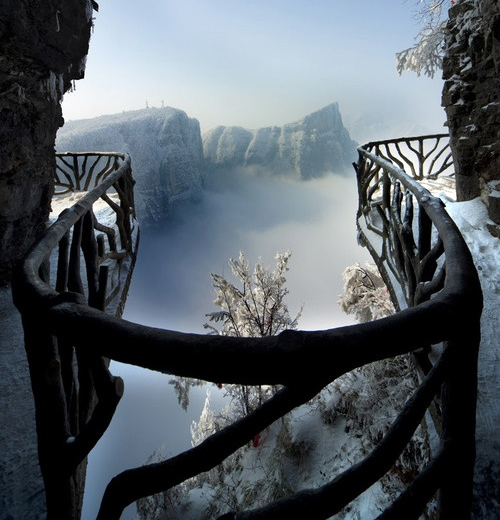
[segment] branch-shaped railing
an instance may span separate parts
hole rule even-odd
[[[407,138],[402,138],[384,141],[370,142],[363,146],[363,150],[370,152],[382,159],[385,159],[391,162],[397,167],[403,170],[415,180],[436,179],[440,176],[448,175],[453,172],[453,160],[449,142],[449,138],[448,134],[438,134]]]
[[[99,221],[94,212],[96,201],[89,208],[85,203],[85,213],[73,227],[73,234],[70,246],[70,233],[68,232],[59,244],[59,257],[57,263],[57,279],[55,290],[60,293],[67,291],[83,294],[84,290],[80,268],[80,249],[84,256],[87,272],[85,276],[89,305],[96,308],[110,310],[110,305],[115,304],[114,313],[121,314],[124,301],[116,296],[127,293],[127,284],[123,284],[123,279],[129,279],[131,272],[129,261],[134,258],[138,229],[135,225],[134,183],[131,173],[130,158],[120,154],[100,152],[92,153],[56,153],[55,199],[64,198],[69,193],[82,195],[96,188],[102,202],[104,218]]]
[[[63,211],[28,255],[17,274],[13,289],[15,301],[22,315],[26,347],[35,402],[40,464],[45,485],[48,515],[54,518],[79,518],[82,500],[86,457],[107,428],[123,391],[123,382],[109,373],[107,359],[74,347],[75,340],[49,334],[46,311],[56,302],[71,301],[119,316],[123,309],[137,249],[139,232],[134,213],[133,181],[129,157],[115,154],[90,153],[86,154],[56,154],[55,203],[70,192],[75,205]],[[72,157],[73,171],[68,166],[68,157]],[[61,165],[65,167],[64,176],[60,177]],[[97,167],[104,161],[105,168]]]
[[[467,518],[470,514],[474,455],[474,435],[476,363],[482,295],[471,257],[461,235],[440,202],[394,164],[361,148],[357,169],[360,199],[358,218],[360,234],[378,262],[401,309],[397,314],[369,323],[320,331],[286,331],[275,337],[245,338],[189,334],[147,327],[124,321],[90,306],[77,295],[67,291],[54,291],[38,273],[45,259],[100,195],[92,196],[84,205],[61,218],[29,254],[16,281],[16,302],[23,315],[39,421],[40,459],[43,468],[60,459],[54,469],[44,470],[50,518],[73,518],[76,491],[71,486],[80,463],[112,416],[120,390],[100,360],[104,357],[166,373],[214,382],[253,385],[283,385],[282,389],[255,411],[206,439],[202,444],[168,460],[125,471],[112,479],[105,492],[98,519],[118,519],[126,506],[137,499],[166,490],[218,464],[283,415],[307,401],[342,374],[371,362],[410,352],[428,352],[431,345],[440,345],[422,378],[422,382],[382,440],[366,458],[318,489],[306,490],[256,510],[229,513],[223,518],[330,518],[384,475],[399,457],[429,409],[439,415],[440,446],[424,469],[380,518],[418,518],[431,498],[439,491],[440,518]],[[97,407],[102,406],[102,417],[93,421],[94,429],[74,432],[66,410],[74,399],[86,400],[85,385],[69,386],[63,365],[74,347],[78,364],[97,378]],[[402,270],[397,277],[386,263],[392,262]]]
[[[56,193],[61,194],[78,191],[88,191],[96,187],[112,173],[118,169],[118,166],[123,157],[115,153],[108,153],[104,152],[94,153],[78,153],[66,152],[56,154],[56,178],[55,183]]]

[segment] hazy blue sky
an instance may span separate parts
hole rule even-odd
[[[386,112],[385,122],[391,131],[405,133],[423,131],[441,131],[445,115],[440,106],[441,78],[432,80],[409,73],[397,76],[394,53],[412,45],[419,26],[414,14],[417,0],[356,0],[352,1],[320,0],[145,0],[140,3],[130,0],[101,0],[99,13],[95,13],[95,29],[91,39],[85,79],[76,83],[76,91],[65,96],[63,108],[66,119],[78,119],[153,106],[170,106],[182,109],[199,120],[203,132],[217,125],[239,125],[250,128],[292,122],[337,100],[345,121],[349,125],[365,114]]]

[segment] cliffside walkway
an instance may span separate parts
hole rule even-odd
[[[44,489],[38,461],[34,402],[26,353],[24,346],[21,316],[13,304],[10,286],[0,287],[0,373],[0,392],[2,405],[0,407],[0,519],[13,519],[40,520],[45,518],[45,502]]]
[[[403,172],[406,154],[397,152],[404,140],[390,144],[372,143],[359,149],[360,158],[356,166],[359,191],[358,223],[360,235],[379,266],[400,312],[378,321],[316,332],[288,331],[271,338],[218,337],[155,329],[130,323],[103,312],[109,269],[100,269],[97,259],[106,256],[111,234],[106,231],[110,226],[96,226],[92,206],[112,186],[120,196],[120,204],[110,203],[122,225],[133,221],[133,200],[126,160],[53,225],[27,258],[15,281],[15,301],[23,316],[26,343],[36,404],[40,463],[45,482],[49,518],[77,518],[80,510],[86,456],[106,429],[123,390],[123,382],[109,373],[105,360],[112,359],[158,371],[220,383],[284,385],[278,393],[250,415],[215,434],[196,447],[164,462],[132,469],[116,476],[107,487],[98,518],[119,518],[124,507],[143,496],[162,491],[215,466],[281,416],[309,400],[338,376],[367,363],[413,351],[418,364],[422,383],[378,445],[363,461],[337,476],[320,489],[302,492],[254,511],[229,513],[223,518],[285,518],[295,515],[310,518],[327,518],[336,513],[388,471],[424,418],[440,437],[431,461],[379,518],[408,518],[418,516],[438,490],[441,518],[470,518],[474,461],[477,355],[482,298],[478,277],[469,252],[459,231],[439,200],[417,182],[419,177],[441,176],[451,165],[445,136],[429,136],[403,142],[415,156],[409,162],[416,165],[417,180]],[[50,281],[44,264],[53,249],[60,251],[55,283]],[[123,234],[120,252],[133,243]]]

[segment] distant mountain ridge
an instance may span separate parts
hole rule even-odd
[[[322,176],[327,172],[338,172],[350,168],[356,154],[356,143],[351,139],[347,130],[343,125],[338,103],[334,103],[315,112],[296,122],[279,127],[274,126],[251,130],[236,126],[226,127],[220,126],[202,135],[205,161],[208,169],[228,169],[238,167],[252,167],[276,174],[296,177],[304,180]]]
[[[181,110],[173,108],[151,108],[77,121],[68,121],[59,131],[56,143],[57,151],[112,151],[131,154],[133,173],[136,183],[136,210],[141,221],[145,226],[158,224],[177,206],[187,200],[198,200],[202,194],[204,176],[215,170],[243,167],[269,173],[302,179],[321,177],[327,172],[341,173],[355,158],[356,143],[352,141],[343,125],[337,102],[294,122],[280,127],[276,126],[250,130],[239,127],[218,127],[201,136],[199,122]]]

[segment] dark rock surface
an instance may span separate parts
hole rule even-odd
[[[54,146],[56,131],[63,122],[60,105],[63,93],[70,88],[72,81],[83,76],[92,22],[93,2],[89,0],[48,0],[43,3],[43,10],[30,0],[2,0],[0,7],[0,108],[0,262],[0,283],[5,283],[9,280],[12,267],[23,255],[44,228],[50,205],[54,167]]]
[[[90,0],[46,0],[42,3],[29,0],[2,0],[0,7],[0,283],[0,369],[1,373],[0,440],[0,519],[40,520],[45,517],[45,493],[38,463],[34,405],[24,344],[20,317],[12,302],[8,284],[13,266],[21,259],[32,244],[45,229],[52,195],[55,163],[54,146],[57,129],[63,123],[60,104],[63,93],[71,87],[72,81],[83,77],[90,36],[94,3]]]
[[[488,185],[491,181],[500,179],[500,3],[496,0],[467,0],[458,3],[450,9],[449,33],[446,42],[446,55],[443,66],[444,85],[442,103],[446,109],[457,178],[457,195],[459,200],[468,200],[481,194],[488,205],[489,194]]]

